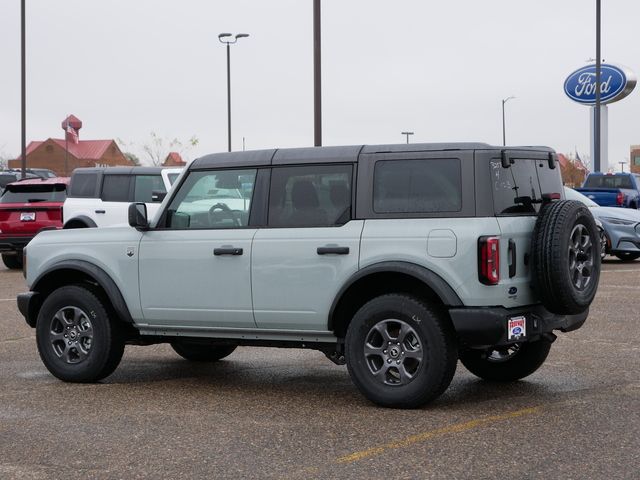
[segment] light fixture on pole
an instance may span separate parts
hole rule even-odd
[[[512,99],[513,99],[517,98],[514,96],[510,96],[505,99],[502,99],[502,120],[503,140],[503,146],[506,146],[506,136],[505,115],[505,103]]]
[[[241,38],[249,37],[250,34],[242,33],[234,35],[230,33],[220,33],[218,36],[219,41],[226,45],[227,61],[227,89],[228,111],[228,151],[231,152],[231,96],[230,73],[230,45],[234,44]]]
[[[414,135],[414,132],[404,131],[405,132],[401,132],[401,134],[406,136],[406,143],[409,144],[409,137],[410,135]]]

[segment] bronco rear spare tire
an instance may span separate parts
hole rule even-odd
[[[534,284],[540,300],[549,311],[558,314],[577,314],[587,309],[595,297],[598,285],[601,261],[598,230],[590,211],[578,201],[558,201],[543,206],[539,214],[534,230],[532,246],[532,263]]]

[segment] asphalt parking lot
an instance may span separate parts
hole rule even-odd
[[[460,365],[450,388],[438,401],[420,410],[404,411],[380,409],[367,402],[351,383],[345,367],[334,366],[318,352],[241,347],[226,360],[214,365],[193,365],[181,359],[167,346],[128,347],[120,367],[100,385],[67,385],[50,376],[38,358],[34,334],[16,310],[15,295],[26,288],[21,273],[0,268],[0,479],[171,478],[326,478],[413,479],[492,478],[639,479],[640,401],[640,261],[629,264],[607,259],[589,321],[583,328],[570,334],[560,334],[545,365],[530,378],[507,386],[478,381]]]

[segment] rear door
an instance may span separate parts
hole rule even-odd
[[[341,286],[357,271],[361,236],[364,220],[352,220],[353,164],[337,164],[323,165],[283,166],[272,167],[267,227],[258,230],[254,238],[251,277],[255,320],[258,327],[268,329],[288,329],[326,331],[331,304]]]

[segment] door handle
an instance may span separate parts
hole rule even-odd
[[[98,214],[104,214],[107,212],[104,210],[95,210],[95,213]]]
[[[242,255],[243,253],[243,249],[241,248],[229,247],[223,247],[219,248],[214,248],[213,253],[215,256],[228,255]]]
[[[334,254],[339,255],[348,255],[350,250],[349,247],[341,247],[335,246],[337,247],[318,247],[317,250],[317,254],[320,255]]]

